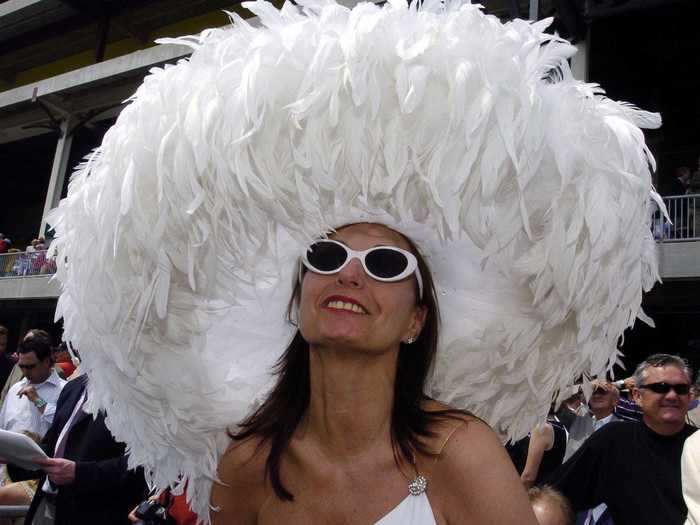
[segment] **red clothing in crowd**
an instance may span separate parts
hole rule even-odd
[[[197,525],[197,517],[195,513],[191,511],[187,502],[185,493],[178,495],[173,495],[167,490],[160,495],[159,502],[168,509],[168,515],[175,521],[177,525]]]

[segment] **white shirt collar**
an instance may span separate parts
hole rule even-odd
[[[613,420],[614,414],[615,413],[612,413],[607,416],[599,420],[597,420],[595,416],[593,416],[594,428],[599,428],[605,425]]]
[[[40,383],[32,383],[36,388],[48,383],[54,386],[61,386],[63,380],[58,375],[55,369],[56,368],[52,368],[49,376],[44,382]],[[29,380],[25,376],[22,380],[23,385],[30,384]]]

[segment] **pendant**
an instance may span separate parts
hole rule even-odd
[[[408,484],[409,492],[412,496],[417,496],[421,494],[426,491],[427,485],[427,480],[423,475],[418,475],[415,479]]]

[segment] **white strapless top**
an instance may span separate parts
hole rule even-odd
[[[387,514],[374,525],[437,525],[429,502],[425,491],[418,495],[409,495]]]
[[[437,525],[431,506],[426,493],[428,482],[424,476],[417,472],[417,477],[408,484],[409,491],[409,495],[387,514],[373,525]],[[459,426],[455,426],[444,441],[438,453],[440,455],[449,440]]]

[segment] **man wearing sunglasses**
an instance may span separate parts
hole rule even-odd
[[[680,357],[667,354],[656,354],[649,357],[637,367],[634,376],[636,386],[633,391],[634,400],[643,410],[642,422],[612,422],[594,433],[562,467],[548,480],[570,500],[576,512],[605,503],[615,525],[647,524],[681,525],[685,521],[687,510],[682,496],[680,462],[684,442],[696,429],[685,422],[688,406],[692,396],[690,388],[692,374],[686,362]]]
[[[65,381],[59,378],[52,365],[50,341],[46,338],[38,336],[24,339],[19,348],[19,360],[17,365],[22,372],[24,378],[10,387],[6,398],[0,411],[0,429],[19,432],[28,431],[43,436],[51,425],[55,411],[58,398]]]

